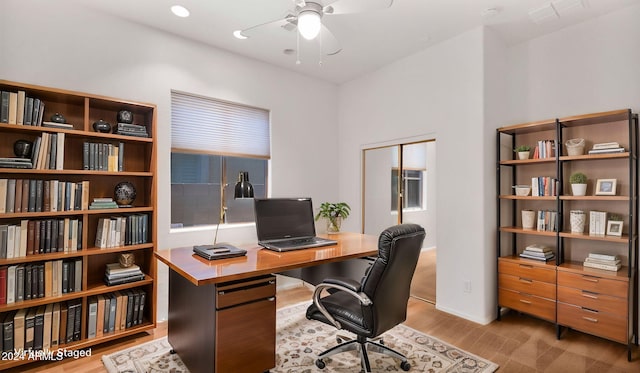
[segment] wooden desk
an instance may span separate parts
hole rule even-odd
[[[343,233],[327,236],[338,241],[338,245],[279,253],[253,246],[245,247],[248,255],[241,257],[209,261],[193,254],[192,247],[186,247],[156,251],[155,256],[169,267],[169,299],[168,340],[192,373],[209,372],[263,372],[275,367],[275,296],[276,286],[274,273],[361,257],[377,255],[377,237],[353,233]]]

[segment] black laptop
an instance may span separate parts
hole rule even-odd
[[[316,237],[312,202],[311,198],[254,198],[255,216],[258,244],[267,249],[281,252],[300,249],[333,245],[338,241]]]

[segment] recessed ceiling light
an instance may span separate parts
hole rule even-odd
[[[177,16],[180,17],[184,18],[189,16],[190,14],[189,10],[182,6],[178,5],[175,5],[171,7],[171,9],[172,13]]]
[[[237,30],[233,32],[233,35],[238,39],[239,39],[243,40],[248,38],[248,37],[243,35],[241,30]]]

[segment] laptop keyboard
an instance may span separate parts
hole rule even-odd
[[[267,243],[259,242],[263,247],[271,249],[284,249],[288,250],[295,249],[300,249],[319,246],[330,245],[336,243],[333,241],[314,237],[308,238],[301,238],[286,240],[280,240],[276,242],[271,242]]]

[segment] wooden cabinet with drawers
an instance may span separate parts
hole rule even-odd
[[[498,262],[499,304],[509,308],[530,314],[552,322],[556,322],[556,273],[555,266],[515,257],[501,257]]]

